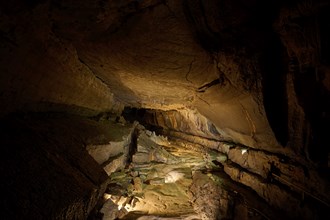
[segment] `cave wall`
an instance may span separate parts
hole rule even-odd
[[[289,108],[288,117],[293,119],[289,121],[289,128],[292,141],[298,136],[302,137],[297,143],[304,148],[295,150],[298,152],[303,150],[306,157],[315,161],[321,161],[321,166],[325,167],[327,162],[326,156],[329,152],[329,147],[320,147],[327,145],[325,134],[329,132],[324,123],[329,123],[329,79],[329,67],[327,47],[329,40],[328,35],[325,30],[328,26],[325,21],[325,11],[329,11],[329,4],[323,1],[312,2],[302,1],[290,7],[281,9],[279,17],[275,23],[274,27],[279,35],[288,55],[287,74],[287,85]],[[293,146],[295,142],[293,141],[289,144]]]
[[[49,17],[49,3],[38,4],[41,2],[35,2],[37,5],[30,5],[26,2],[16,1],[9,3],[1,3],[1,58],[0,62],[1,74],[1,103],[3,103],[1,111],[1,116],[14,111],[48,111],[52,109],[56,111],[72,111],[82,114],[93,114],[113,109],[114,103],[113,95],[107,86],[103,84],[101,80],[95,77],[93,73],[84,65],[79,60],[76,49],[71,42],[56,35],[51,30],[52,23]]]

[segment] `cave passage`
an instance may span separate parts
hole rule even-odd
[[[171,219],[198,220],[227,220],[330,219],[330,148],[328,138],[330,131],[330,0],[324,0],[135,0],[83,0],[77,1],[35,0],[31,1],[3,0],[0,4],[0,95],[1,185],[2,193],[0,219],[66,220]]]
[[[262,219],[277,215],[260,197],[249,190],[244,185],[236,183],[223,171],[223,165],[227,160],[227,156],[214,150],[206,149],[201,145],[176,138],[170,138],[154,132],[137,123],[136,119],[142,122],[146,110],[141,109],[125,109],[123,113],[126,119],[133,121],[132,128],[124,142],[110,142],[107,146],[101,145],[87,146],[88,151],[104,168],[109,175],[110,182],[104,195],[104,203],[96,210],[103,219],[112,219],[116,217],[120,219],[201,219],[212,219],[242,217],[248,213],[252,217]],[[99,159],[105,155],[111,155],[112,163],[104,164]],[[112,156],[114,152],[113,146],[122,147],[121,152],[117,151],[117,157]],[[125,161],[125,154],[130,158],[120,166],[121,161]],[[242,149],[241,156],[248,151]],[[119,130],[121,125],[117,124]]]

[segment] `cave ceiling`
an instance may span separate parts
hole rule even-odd
[[[4,105],[2,115],[19,109],[36,108],[46,108],[50,105],[72,106],[100,112],[109,111],[119,111],[125,106],[140,108],[157,109],[164,111],[186,109],[196,110],[211,121],[223,137],[248,146],[267,149],[276,149],[280,146],[300,144],[300,139],[290,141],[290,137],[302,135],[303,131],[288,132],[299,125],[291,122],[292,118],[297,117],[302,121],[309,106],[298,98],[309,95],[301,91],[309,77],[302,77],[300,81],[294,82],[290,73],[298,66],[307,70],[317,66],[322,72],[321,88],[328,94],[329,80],[327,63],[328,55],[326,51],[320,51],[320,43],[327,45],[324,37],[315,31],[315,19],[326,16],[322,8],[329,7],[325,0],[312,3],[308,1],[272,1],[268,3],[253,0],[245,1],[186,1],[137,0],[125,1],[95,1],[85,0],[78,3],[74,1],[39,1],[27,2],[17,1],[1,3],[1,36],[2,40],[1,55],[1,85],[2,91],[1,100]],[[326,28],[326,24],[319,22],[320,33]],[[313,97],[307,100],[313,103]]]

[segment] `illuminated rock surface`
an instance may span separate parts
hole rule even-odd
[[[132,146],[134,152],[127,161],[127,166],[120,167],[110,175],[110,183],[105,195],[106,199],[103,205],[99,210],[104,219],[161,219],[222,219],[240,216],[244,219],[262,219],[270,215],[276,216],[262,200],[255,199],[251,200],[251,196],[246,189],[236,184],[220,169],[219,165],[227,160],[226,156],[210,149],[206,149],[199,145],[174,139],[170,141],[166,138],[154,134],[138,124],[137,129],[137,139],[136,146]],[[107,145],[94,146],[103,150],[89,152],[96,158],[100,156],[94,152],[102,152],[102,155],[107,155]],[[126,149],[127,144],[123,143],[121,148]],[[115,158],[112,163],[116,164]]]

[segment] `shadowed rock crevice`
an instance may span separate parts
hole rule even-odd
[[[281,144],[281,145],[285,147],[288,141],[288,106],[286,82],[286,74],[288,71],[286,62],[287,62],[285,49],[281,43],[279,38],[274,35],[269,43],[269,45],[261,56],[261,63],[263,99],[264,105],[268,120],[277,139]]]
[[[308,148],[310,159],[316,161],[320,161],[323,165],[321,166],[326,166],[327,160],[328,160],[327,155],[330,150],[323,146],[327,144],[327,139],[329,131],[330,131],[327,125],[329,123],[329,119],[327,116],[330,111],[329,104],[325,103],[324,104],[324,100],[330,100],[330,92],[326,89],[322,83],[322,79],[318,79],[323,75],[317,69],[313,68],[305,68],[297,73],[296,71],[295,80],[295,88],[297,95],[299,103],[305,110],[306,116],[309,120],[311,124],[311,137]]]
[[[206,92],[204,91],[211,87],[215,85],[217,85],[221,83],[220,80],[221,79],[218,79],[214,80],[202,86],[197,89],[197,92]]]

